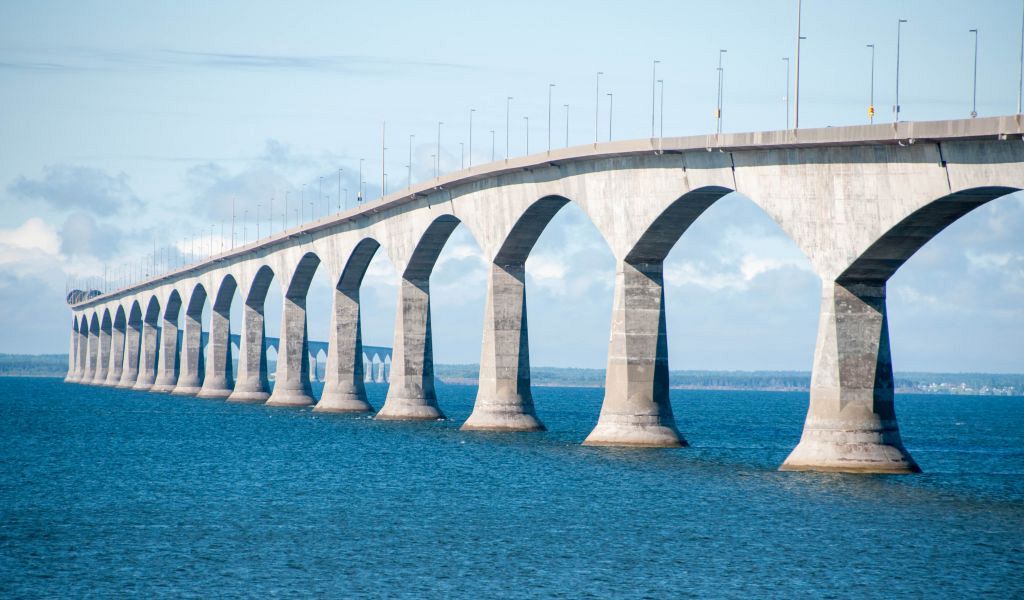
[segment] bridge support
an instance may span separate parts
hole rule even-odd
[[[786,471],[823,471],[889,473],[913,473],[921,470],[903,446],[894,409],[894,384],[889,342],[884,282],[824,283],[817,342],[813,367],[809,408],[800,442],[779,469]]]
[[[120,327],[116,318],[111,333],[111,347],[108,372],[103,385],[109,387],[116,387],[120,381],[122,375],[124,363],[125,343],[125,325],[124,321],[120,321]]]
[[[478,392],[472,414],[462,426],[463,430],[520,431],[541,431],[545,428],[536,416],[530,386],[530,367],[525,289],[525,263],[508,265],[492,264],[489,278],[487,304],[485,309],[483,339],[481,353]]]
[[[384,406],[376,415],[377,420],[433,420],[445,417],[438,406],[434,387],[429,294],[429,272],[424,276],[411,280],[403,277],[400,284],[399,297],[397,304],[391,380]]]
[[[669,398],[669,380],[664,302],[662,262],[631,264],[622,260],[617,270],[604,400],[597,426],[584,441],[585,445],[648,447],[679,447],[688,445],[677,430]]]
[[[138,379],[139,373],[140,351],[141,323],[141,319],[128,318],[125,334],[125,352],[124,363],[121,376],[117,382],[116,387],[125,389],[133,387]]]
[[[80,364],[81,342],[80,344],[81,336],[76,319],[70,335],[69,360],[69,365],[67,374],[64,381],[70,383],[79,381],[81,377]]]
[[[87,324],[86,338],[85,343],[85,363],[82,376],[79,383],[86,384],[91,384],[93,378],[96,370],[98,354],[98,330],[94,332],[91,324]]]
[[[279,341],[279,350],[274,389],[266,403],[267,406],[297,407],[313,405],[312,391],[309,373],[308,335],[306,317],[305,296],[293,298],[285,294],[281,321],[281,331]]]
[[[352,413],[369,412],[373,410],[367,401],[364,382],[359,291],[357,286],[353,289],[336,289],[334,293],[334,303],[328,348],[325,376],[325,384],[322,395],[314,409],[318,412]]]
[[[104,385],[110,364],[111,346],[111,327],[109,321],[105,325],[101,324],[98,339],[98,345],[96,369],[91,382],[94,385]]]
[[[157,377],[150,390],[154,392],[169,392],[173,390],[178,378],[178,365],[179,361],[178,352],[177,318],[175,314],[173,321],[164,316],[160,336],[160,342]]]
[[[184,333],[182,337],[182,343],[179,374],[176,384],[171,393],[175,395],[196,395],[201,389],[201,374],[204,362],[201,355],[202,315],[202,305],[201,301],[197,307],[191,302],[185,314]]]
[[[230,369],[231,363],[230,320],[230,294],[226,299],[218,297],[219,306],[215,304],[211,313],[211,326],[206,348],[205,375],[202,386],[196,396],[202,398],[228,398],[232,392],[232,385]]]
[[[240,352],[238,370],[234,387],[228,398],[228,402],[264,402],[269,398],[267,364],[265,348],[265,319],[262,298],[260,306],[253,306],[247,302],[243,306],[243,324],[240,339]]]
[[[139,372],[132,389],[143,391],[150,390],[156,381],[157,373],[157,356],[159,345],[159,332],[155,318],[142,323],[141,342],[139,350]]]

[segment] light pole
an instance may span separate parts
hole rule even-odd
[[[273,235],[273,200],[274,196],[273,193],[269,201],[268,220],[268,235]],[[211,255],[212,253],[212,232],[211,234]]]
[[[303,184],[301,189],[300,200],[300,215],[304,218],[304,202],[305,204],[304,195],[304,191],[307,184]],[[300,218],[300,223],[302,222],[302,218]]]
[[[256,240],[260,240],[260,212],[261,204],[257,202],[256,221],[257,227],[257,231]]]
[[[871,58],[870,81],[870,94],[868,114],[869,116],[869,123],[873,123],[873,118],[875,113],[874,104],[874,85],[875,63],[875,44],[868,44],[865,46],[871,49]]]
[[[341,197],[342,181],[342,171],[344,170],[339,168],[338,173],[337,201],[338,212],[340,213],[342,209]]]
[[[529,117],[524,115],[525,127],[525,155],[529,155]]]
[[[407,165],[407,187],[411,187],[411,178],[412,174],[413,162],[412,158],[413,148],[414,134],[410,134],[409,137],[408,162]]]
[[[470,111],[469,128],[469,166],[471,169],[473,162],[473,114],[477,111],[471,107]]]
[[[609,100],[609,104],[608,127],[609,135],[608,142],[612,141],[612,128],[613,106],[613,93],[607,93]]]
[[[790,97],[789,93],[790,79],[790,57],[783,57],[782,59],[786,64],[786,82],[784,98],[785,102],[786,126],[786,130],[788,130],[790,125],[790,102],[789,104]]]
[[[658,121],[659,123],[659,138],[663,138],[664,125],[663,121],[664,107],[664,82],[662,79],[658,79],[657,82],[659,89],[660,94],[659,101],[659,112],[660,112]]]
[[[564,104],[565,112],[565,147],[569,147],[569,112],[570,104]]]
[[[441,146],[441,128],[444,123],[439,121],[438,123],[437,144],[436,148],[435,173],[435,178],[439,177],[439,165],[441,156],[440,152]]]
[[[322,190],[323,178],[321,175],[319,178],[319,183],[318,192],[319,200],[323,200],[323,194]],[[258,222],[258,218],[257,216],[257,220]]]
[[[285,199],[285,204],[284,219],[283,217],[284,223],[284,229],[286,230],[288,227],[287,215],[288,211],[288,203],[290,191],[286,190]]]
[[[977,116],[976,106],[977,86],[977,68],[978,46],[978,29],[970,29],[969,32],[974,33],[974,55],[973,78],[973,89],[971,118],[976,118]]]
[[[655,137],[655,121],[656,99],[656,84],[657,78],[656,74],[657,66],[660,62],[659,60],[653,60],[652,69],[652,102],[651,125],[651,138]]]
[[[555,85],[554,83],[549,83],[548,90],[548,150],[549,154],[551,150],[552,117],[552,92]]]
[[[804,38],[801,34],[801,15],[802,13],[801,0],[797,0],[797,33],[795,67],[794,102],[794,129],[799,129],[799,101],[800,79],[800,60],[801,42]]]
[[[901,109],[899,101],[899,85],[900,63],[901,41],[901,28],[902,24],[908,22],[906,19],[899,19],[898,22],[897,41],[896,64],[896,101],[893,108],[894,118],[894,123],[898,122]]]
[[[727,50],[721,48],[719,51],[717,72],[718,72],[717,106],[715,115],[716,117],[716,132],[720,134],[722,130],[722,114],[723,92],[723,87],[724,73],[722,63],[722,59]]]
[[[363,196],[363,189],[364,185],[363,174],[363,164],[365,160],[364,158],[359,158],[359,184],[357,196],[357,204],[361,203]]]
[[[386,121],[382,121],[381,155],[381,173],[382,177],[381,194],[381,198],[385,197],[386,191],[385,161],[386,143]]]
[[[599,107],[600,85],[600,78],[603,72],[596,72],[595,104],[595,145],[599,140]]]
[[[495,130],[490,130],[492,141],[491,148],[492,146],[491,158],[491,162],[494,162],[495,158]]]
[[[234,249],[235,239],[235,213],[236,215],[235,204],[236,206],[235,198],[232,198],[232,210],[231,233],[231,248]]]
[[[1024,94],[1024,2],[1022,2],[1021,42],[1019,61],[1019,79],[1018,88],[1017,113],[1021,115],[1022,109],[1022,94]]]
[[[505,160],[507,161],[509,157],[509,146],[510,124],[510,104],[514,97],[508,96],[506,104],[506,151]]]

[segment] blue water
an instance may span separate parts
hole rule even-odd
[[[896,401],[905,442],[926,473],[912,476],[865,476],[776,472],[776,468],[799,438],[807,397],[801,393],[672,391],[674,405],[691,448],[675,450],[616,450],[578,445],[597,420],[601,390],[536,388],[538,412],[550,431],[526,434],[463,433],[457,427],[470,413],[475,387],[439,386],[440,403],[451,421],[409,424],[170,396],[62,384],[59,380],[0,379],[0,591],[4,597],[221,596],[589,597],[764,596],[852,597],[1024,595],[1024,398],[903,396]],[[386,388],[371,386],[371,402],[379,408]]]

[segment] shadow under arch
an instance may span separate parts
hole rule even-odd
[[[233,385],[231,370],[232,359],[230,337],[230,311],[233,298],[238,287],[235,277],[227,273],[216,288],[210,315],[210,329],[206,344],[204,377],[202,387],[196,396],[204,398],[226,398],[230,396]]]
[[[321,262],[320,256],[313,252],[307,252],[301,258],[293,271],[284,294],[274,389],[267,401],[267,406],[288,406],[293,407],[308,406],[314,403],[310,377],[310,361],[308,347],[308,329],[306,311],[307,292]]]
[[[160,336],[158,366],[156,379],[150,390],[156,392],[169,392],[174,389],[178,377],[180,361],[178,350],[178,322],[182,304],[181,294],[175,289],[170,292],[163,308],[163,317],[160,323]]]
[[[367,270],[381,243],[370,236],[359,241],[350,254],[335,286],[325,367],[323,392],[314,409],[318,412],[353,413],[369,412],[373,409],[368,402],[365,389],[361,326],[360,289]]]
[[[190,294],[184,316],[184,329],[182,340],[179,377],[176,385],[172,393],[180,395],[195,395],[200,391],[203,383],[205,362],[202,350],[202,313],[209,294],[202,283],[196,283]]]
[[[265,325],[265,301],[275,276],[274,271],[267,265],[262,265],[255,274],[243,299],[241,333],[239,341],[239,360],[233,388],[228,398],[228,402],[265,402],[270,395]]]
[[[887,282],[907,260],[945,228],[975,209],[997,198],[1016,192],[1019,188],[1000,186],[984,186],[961,190],[926,203],[885,232],[863,252],[833,281],[823,284],[818,337],[812,372],[809,410],[800,442],[782,465],[782,470],[820,470],[913,473],[921,470],[903,444],[895,411],[893,373],[887,307]]]

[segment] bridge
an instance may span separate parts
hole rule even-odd
[[[456,225],[465,224],[490,262],[476,406],[463,430],[541,431],[531,392],[524,264],[551,217],[570,201],[582,208],[613,251],[617,266],[604,398],[596,426],[584,444],[643,447],[685,447],[669,402],[668,360],[662,263],[671,248],[702,212],[733,190],[751,199],[795,241],[823,282],[808,412],[800,441],[781,467],[785,470],[903,473],[920,471],[902,443],[896,417],[886,307],[886,282],[915,252],[948,225],[980,205],[1024,188],[1024,116],[649,139],[591,144],[498,161],[438,177],[354,209],[305,224],[119,290],[73,304],[68,381],[290,406],[312,405],[305,300],[314,272],[323,268],[335,284],[324,392],[314,411],[370,411],[363,383],[359,288],[371,258],[382,246],[400,275],[390,387],[376,419],[436,419],[443,416],[434,387],[429,284],[434,263]],[[276,383],[268,393],[263,302],[275,277],[284,291]],[[229,370],[229,307],[236,290],[244,302],[238,371],[233,382]],[[201,361],[201,316],[206,303],[212,303],[211,340]],[[176,344],[176,335],[180,310],[185,310],[182,344]]]

